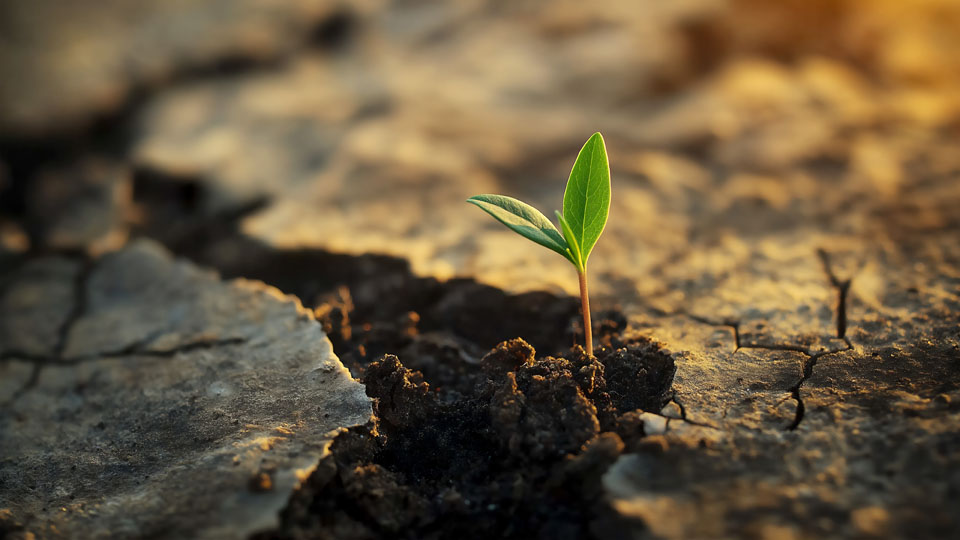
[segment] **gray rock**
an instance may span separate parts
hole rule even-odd
[[[367,422],[372,412],[364,391],[340,363],[316,320],[294,299],[260,283],[241,280],[223,283],[213,274],[177,260],[152,243],[142,241],[95,261],[77,280],[77,263],[60,259],[41,259],[21,268],[17,285],[6,291],[0,317],[4,329],[0,369],[0,456],[0,523],[9,528],[14,522],[40,537],[162,537],[237,538],[274,526],[292,490],[311,473],[338,430]]]

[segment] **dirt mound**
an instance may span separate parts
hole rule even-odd
[[[345,364],[363,379],[368,395],[376,400],[374,422],[340,435],[328,457],[284,510],[282,529],[266,534],[264,538],[492,538],[579,538],[608,510],[599,486],[603,472],[623,451],[638,451],[643,432],[634,410],[658,411],[670,400],[675,364],[656,344],[642,338],[621,339],[624,321],[617,312],[601,316],[597,355],[590,358],[577,345],[560,355],[537,357],[535,349],[521,338],[503,341],[480,358],[473,355],[478,343],[466,336],[486,336],[490,328],[533,325],[552,330],[555,340],[572,331],[530,315],[534,307],[549,320],[569,300],[542,294],[539,302],[504,295],[487,295],[483,304],[450,300],[470,298],[476,283],[450,282],[438,284],[441,294],[424,311],[372,322],[355,321],[357,307],[344,287],[317,308]],[[499,314],[494,325],[481,325],[487,309]],[[461,317],[436,317],[454,304]],[[477,317],[476,326],[457,324]],[[522,307],[512,310],[498,302]],[[381,354],[390,349],[400,355]]]

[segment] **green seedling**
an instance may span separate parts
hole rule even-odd
[[[562,235],[550,220],[535,208],[519,200],[502,195],[484,194],[471,197],[466,201],[479,207],[512,230],[525,237],[562,255],[576,267],[578,274],[581,303],[584,326],[586,351],[589,355],[593,355],[592,332],[587,281],[587,263],[589,255],[604,229],[608,217],[611,195],[609,165],[604,142],[600,133],[595,133],[589,138],[580,151],[571,170],[563,199],[563,212],[555,211],[561,228]]]

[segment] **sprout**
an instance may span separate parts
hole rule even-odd
[[[479,207],[512,230],[525,237],[562,255],[576,267],[578,274],[587,353],[593,355],[592,334],[587,282],[587,263],[589,255],[604,229],[608,217],[611,195],[609,165],[603,138],[599,132],[589,138],[580,151],[570,173],[563,199],[563,212],[555,211],[563,234],[559,232],[551,221],[535,208],[521,201],[502,195],[483,194],[471,197],[466,201]]]

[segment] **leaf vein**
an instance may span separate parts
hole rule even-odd
[[[587,168],[586,183],[584,187],[584,198],[582,211],[584,216],[581,220],[581,228],[580,241],[579,241],[582,257],[583,246],[587,243],[584,242],[586,231],[585,217],[587,209],[589,206],[589,194],[587,193],[593,168],[593,163],[598,145],[594,142],[590,150],[590,157]]]

